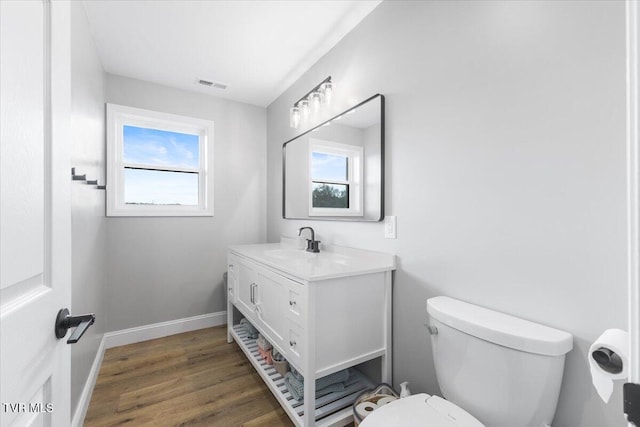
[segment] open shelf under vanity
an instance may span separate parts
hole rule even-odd
[[[303,400],[298,401],[294,399],[285,386],[284,379],[275,369],[272,365],[267,365],[259,353],[256,339],[249,338],[246,331],[239,324],[233,326],[232,333],[235,340],[291,419],[298,425],[302,425],[302,418],[304,414]],[[345,384],[345,390],[330,393],[315,399],[315,416],[316,426],[335,425],[338,420],[350,420],[352,413],[352,405],[358,395],[366,389],[374,387],[373,383],[355,368],[349,368],[349,377]]]

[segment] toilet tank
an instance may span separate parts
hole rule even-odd
[[[486,425],[492,427],[542,427],[551,424],[555,413],[563,375],[565,356],[572,348],[572,336],[566,332],[447,297],[436,297],[427,300],[427,310],[429,315],[432,347],[437,378],[444,397],[466,410]]]

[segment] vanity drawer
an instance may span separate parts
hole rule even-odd
[[[290,281],[288,288],[288,295],[287,308],[288,306],[287,316],[290,321],[294,322],[303,327],[307,324],[305,318],[307,311],[307,307],[306,288],[302,285],[298,283]]]
[[[286,343],[287,349],[285,357],[296,366],[299,371],[303,369],[305,338],[304,330],[298,325],[292,322],[289,322],[288,332],[286,338]]]

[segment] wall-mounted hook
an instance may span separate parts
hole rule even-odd
[[[106,189],[106,185],[100,185],[97,180],[91,180],[87,179],[86,174],[81,175],[77,174],[76,173],[76,168],[72,166],[71,171],[72,181],[86,181],[86,184],[91,185],[95,185],[97,189],[103,190]]]

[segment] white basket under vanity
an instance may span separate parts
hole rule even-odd
[[[395,268],[395,256],[357,249],[326,245],[318,255],[279,244],[230,246],[228,256],[228,342],[236,341],[296,426],[344,426],[352,421],[352,403],[361,391],[372,386],[373,382],[354,366],[379,358],[380,381],[391,383],[391,324],[392,272]],[[289,394],[280,375],[260,358],[255,340],[248,337],[238,322],[244,316],[288,361],[290,365],[304,376],[304,402],[298,402]],[[315,398],[315,380],[350,367],[344,390]]]

